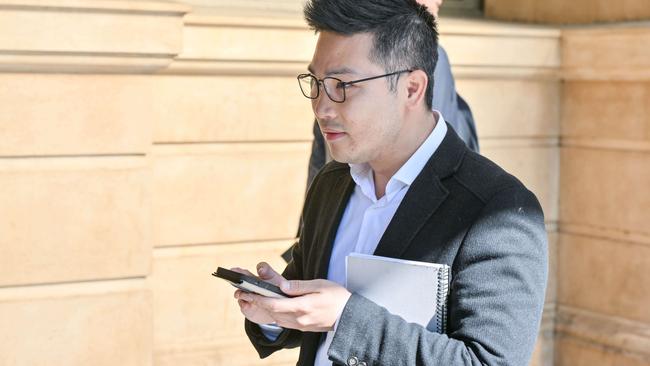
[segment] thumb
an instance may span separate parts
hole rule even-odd
[[[269,282],[279,287],[281,283],[285,281],[283,277],[272,268],[268,263],[264,262],[260,262],[257,266],[257,270],[258,274],[261,279]]]
[[[286,280],[281,283],[281,290],[288,295],[296,296],[308,294],[317,292],[321,289],[320,280],[314,280],[306,281],[294,280],[286,281]]]

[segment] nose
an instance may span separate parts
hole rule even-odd
[[[322,88],[318,98],[312,100],[312,107],[315,117],[319,120],[330,120],[335,118],[336,114],[335,103],[328,97]]]

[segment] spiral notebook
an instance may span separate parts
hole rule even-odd
[[[405,260],[356,253],[352,253],[346,257],[346,287],[349,291],[360,295],[387,309],[391,313],[399,316],[409,322],[420,324],[430,331],[440,333],[446,333],[447,319],[447,302],[450,280],[450,269],[448,265]]]

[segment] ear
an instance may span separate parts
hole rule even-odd
[[[406,105],[411,108],[421,107],[421,103],[426,104],[424,100],[426,96],[426,92],[428,84],[428,79],[427,75],[424,71],[420,70],[415,70],[407,74],[406,81],[406,89],[407,93],[406,98]]]

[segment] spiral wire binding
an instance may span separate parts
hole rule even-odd
[[[449,276],[450,266],[445,266],[440,268],[438,272],[438,289],[436,297],[437,303],[436,311],[436,315],[438,327],[438,331],[444,335],[447,331],[447,301],[449,290]]]

